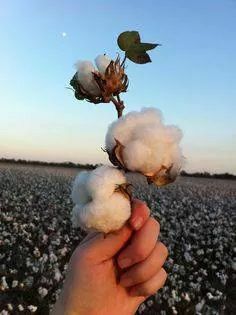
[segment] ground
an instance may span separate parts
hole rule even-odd
[[[236,196],[236,181],[231,181],[211,179],[179,178],[177,182],[159,190],[154,186],[148,186],[141,176],[130,175],[129,177],[134,186],[134,195],[147,202],[152,211],[152,215],[160,221],[161,227],[161,239],[167,246],[170,254],[166,266],[168,273],[168,281],[162,290],[143,304],[138,310],[138,314],[162,314],[200,314],[236,314],[236,309],[233,300],[235,293],[235,278],[236,262],[234,258],[236,253],[235,236]],[[52,167],[38,167],[16,166],[5,164],[0,164],[0,298],[0,314],[40,314],[47,315],[49,311],[59,293],[70,255],[85,234],[80,229],[72,229],[70,221],[70,212],[72,208],[72,203],[70,197],[71,183],[78,170]]]

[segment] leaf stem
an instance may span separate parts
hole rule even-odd
[[[127,57],[126,58],[126,53],[125,56],[121,64],[121,68],[123,66],[125,62]]]

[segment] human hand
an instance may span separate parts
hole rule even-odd
[[[132,215],[128,224],[118,231],[105,235],[102,233],[92,233],[88,235],[76,249],[73,254],[70,261],[67,274],[61,295],[54,308],[52,315],[116,315],[120,314],[129,315],[134,314],[141,303],[149,296],[153,294],[164,285],[167,276],[165,271],[162,267],[167,257],[168,251],[164,244],[157,241],[159,233],[159,223],[154,219],[149,217],[150,212],[146,204],[139,200],[134,200],[132,204]]]

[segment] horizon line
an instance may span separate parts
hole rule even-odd
[[[59,162],[42,160],[34,160],[18,158],[9,158],[1,157],[0,159],[0,163],[10,163],[21,164],[19,163],[26,164],[33,164],[53,166],[63,166],[67,167],[71,164],[70,168],[71,167],[76,167],[80,168],[81,167],[86,166],[90,168],[95,168],[100,165],[104,165],[104,163],[86,163],[67,161],[63,161]],[[218,173],[214,173],[207,171],[192,171],[190,172],[183,169],[180,171],[183,172],[189,175],[194,174],[208,174],[212,176],[217,175],[223,175],[228,174],[226,175],[236,176],[236,174],[234,173],[224,172]]]

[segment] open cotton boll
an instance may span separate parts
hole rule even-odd
[[[120,229],[129,218],[131,213],[130,201],[120,193],[114,193],[110,198],[103,201],[99,201],[95,200],[81,207],[77,206],[73,210],[73,214],[75,221],[76,226],[88,230],[92,231],[93,230],[101,232],[108,233]]]
[[[143,108],[140,112],[134,111],[127,114],[121,117],[117,120],[110,124],[108,131],[106,135],[106,147],[109,151],[114,147],[115,143],[115,139],[117,139],[124,145],[132,139],[134,139],[135,135],[139,128],[142,132],[143,127],[149,127],[153,124],[157,126],[162,124],[162,114],[159,109],[151,108]]]
[[[80,83],[85,90],[91,94],[95,96],[99,96],[101,93],[100,89],[95,80],[94,79],[93,72],[97,71],[91,61],[78,61],[75,65],[75,66],[77,70],[77,78]]]
[[[81,225],[80,221],[79,220],[79,216],[78,218],[79,211],[82,206],[83,205],[76,204],[73,208],[71,212],[71,218],[72,226],[75,227],[80,227]]]
[[[146,159],[150,159],[152,153],[149,147],[137,140],[135,140],[130,142],[129,141],[129,145],[124,147],[123,154],[122,154],[124,162],[124,163],[130,171],[135,171],[138,169],[145,169]]]
[[[105,199],[110,198],[110,197],[114,192],[114,191],[118,186],[126,183],[126,179],[123,173],[117,169],[113,167],[109,166],[103,166],[96,168],[94,171],[90,172],[90,175],[87,181],[87,185],[86,187],[88,192],[92,199],[102,200]]]
[[[79,226],[85,229],[101,231],[106,233],[121,228],[129,217],[131,212],[131,208],[129,194],[125,192],[126,186],[127,184],[126,179],[122,171],[110,166],[101,166],[92,171],[84,171],[79,173],[74,182],[72,190],[72,198],[74,203],[76,204],[72,211],[72,222],[74,226]]]
[[[105,141],[106,143],[106,149],[109,155],[110,161],[115,165],[117,165],[126,170],[140,172],[148,178],[148,181],[152,181],[160,186],[168,183],[174,180],[180,169],[182,164],[182,153],[179,144],[182,137],[182,132],[178,127],[171,125],[165,125],[163,122],[162,115],[159,110],[151,108],[145,108],[138,112],[131,112],[115,121],[109,126]]]
[[[79,173],[76,177],[73,183],[71,196],[74,203],[79,204],[85,204],[91,200],[91,199],[88,193],[86,185],[87,184],[87,180],[89,176],[89,172],[87,171],[81,171],[83,172],[79,172]]]
[[[101,74],[104,74],[107,68],[111,61],[111,60],[108,56],[104,54],[105,55],[98,55],[95,60],[95,63],[98,69]]]

